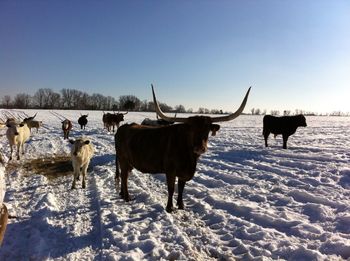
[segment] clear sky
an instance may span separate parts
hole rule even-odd
[[[238,1],[230,0],[142,1],[94,0],[58,1],[0,0],[0,97],[24,92],[33,95],[38,88],[50,88],[58,92],[63,88],[79,89],[90,94],[99,93],[117,98],[121,95],[133,94],[142,100],[151,100],[151,83],[155,84],[157,99],[172,106],[180,104],[195,110],[199,107],[232,111],[238,107],[248,87],[253,88],[245,111],[252,108],[286,110],[302,109],[315,112],[350,111],[350,1],[332,0],[244,0]]]

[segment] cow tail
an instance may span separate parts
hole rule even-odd
[[[116,159],[115,161],[116,165],[115,180],[115,184],[117,192],[119,191],[120,181],[120,176],[119,163],[117,153],[116,155]]]

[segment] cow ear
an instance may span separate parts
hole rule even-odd
[[[72,144],[74,144],[75,141],[71,139],[68,141]]]
[[[212,136],[215,136],[217,131],[220,129],[220,125],[216,124],[211,124],[210,129],[212,133]]]
[[[83,143],[88,144],[91,142],[88,140],[87,140]]]

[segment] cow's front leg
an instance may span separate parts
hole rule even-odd
[[[21,146],[19,142],[17,145],[17,160],[20,160],[20,146]]]
[[[73,173],[74,171],[73,176],[73,182],[71,188],[71,189],[75,189],[76,187],[76,181],[77,177],[79,174],[79,167],[77,170],[77,168],[74,164],[73,166]]]
[[[168,190],[168,200],[166,208],[166,210],[169,214],[170,213],[173,211],[173,197],[175,185],[175,180],[176,178],[174,174],[166,174]]]
[[[289,136],[287,135],[283,135],[283,149],[287,149],[287,141]]]
[[[265,147],[268,147],[268,141],[267,143],[268,139],[270,133],[266,131],[264,131],[263,134],[265,142]]]
[[[187,181],[185,181],[178,179],[178,192],[177,205],[179,209],[184,209],[183,197],[183,193],[186,182]]]
[[[84,188],[86,188],[86,184],[85,182],[86,176],[88,165],[88,163],[86,164],[82,167],[82,188],[86,189]]]
[[[10,145],[10,154],[9,161],[12,160],[13,149],[13,145]]]

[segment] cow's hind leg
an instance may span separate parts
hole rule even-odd
[[[127,202],[129,202],[130,201],[130,197],[128,191],[128,178],[130,171],[128,168],[121,168],[121,190],[120,194],[123,199]]]
[[[120,175],[119,164],[118,157],[116,154],[116,161],[115,159],[116,167],[115,178],[114,176],[116,191],[118,192],[120,188]]]
[[[166,210],[169,214],[170,213],[173,211],[173,197],[175,185],[175,179],[176,179],[175,175],[171,174],[166,174],[168,190],[168,200],[166,208]]]
[[[178,192],[177,205],[179,209],[184,209],[183,197],[183,193],[186,182],[187,181],[185,181],[178,179]]]

